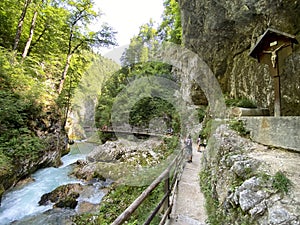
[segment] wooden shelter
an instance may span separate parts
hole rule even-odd
[[[293,44],[298,44],[298,42],[295,37],[296,36],[283,32],[282,32],[272,28],[268,28],[263,35],[259,38],[257,42],[250,51],[249,56],[250,56],[258,60],[258,62],[263,63],[269,65],[270,74],[274,79],[274,90],[275,94],[274,111],[274,116],[280,116],[281,103],[280,82],[280,76],[282,72],[285,58],[291,54],[293,48]]]

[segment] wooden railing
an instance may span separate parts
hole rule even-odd
[[[133,203],[121,214],[118,217],[111,225],[118,225],[122,224],[129,219],[129,218],[133,213],[149,195],[160,183],[164,181],[164,195],[155,208],[150,214],[150,215],[144,223],[144,225],[149,225],[158,212],[163,212],[162,218],[159,225],[163,225],[166,221],[170,214],[174,203],[175,195],[177,191],[178,183],[180,179],[184,166],[185,161],[184,158],[185,156],[184,149],[181,149],[177,155],[172,161],[166,169],[152,182]]]

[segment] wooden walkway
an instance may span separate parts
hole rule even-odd
[[[204,207],[205,201],[204,197],[200,189],[199,174],[201,168],[200,161],[203,153],[198,152],[193,148],[193,163],[186,163],[182,176],[179,182],[178,190],[175,203],[172,210],[171,217],[169,221],[167,221],[166,225],[206,225],[205,221],[207,217],[206,212]]]
[[[171,136],[164,133],[156,133],[144,131],[138,131],[134,130],[130,131],[122,130],[100,130],[101,132],[106,133],[112,133],[127,135],[138,135],[145,136],[162,137],[166,137]]]

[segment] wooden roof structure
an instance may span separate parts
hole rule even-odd
[[[292,44],[298,44],[298,42],[295,36],[272,28],[268,28],[263,35],[261,35],[257,42],[250,51],[249,56],[259,60],[260,62],[260,55],[262,51],[270,47],[270,43],[277,42],[275,41],[281,40],[286,43],[288,42]]]

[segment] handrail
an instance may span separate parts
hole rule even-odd
[[[184,152],[182,148],[180,151],[167,168],[153,181],[131,205],[127,207],[123,213],[119,215],[111,225],[119,225],[125,222],[142,203],[153,190],[165,179],[165,194],[164,196],[151,214],[148,218],[144,224],[145,225],[149,224],[162,207],[165,205],[165,212],[161,221],[160,224],[163,224],[168,217],[171,212],[174,200],[174,196],[183,168],[183,160]],[[175,165],[173,180],[170,186],[170,173]],[[170,202],[170,197],[173,193],[171,200]]]

